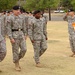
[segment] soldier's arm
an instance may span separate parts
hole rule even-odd
[[[5,17],[3,16],[1,18],[1,22],[2,24],[1,25],[2,31],[2,35],[5,39],[6,33],[6,28],[5,21]]]
[[[27,34],[28,36],[28,16],[26,16],[25,19],[26,26]]]
[[[43,15],[43,17],[45,18],[46,24],[48,21],[48,16],[47,15]]]
[[[23,30],[24,36],[27,36],[27,28],[25,20],[23,20]]]
[[[63,18],[64,21],[68,21],[68,18],[67,18],[69,14],[70,13],[66,13],[66,14]]]
[[[28,21],[28,33],[29,37],[31,40],[31,41],[35,40],[33,38],[33,32],[34,28],[33,30],[33,24],[31,20],[29,18]]]
[[[11,41],[12,38],[13,40],[12,33],[12,22],[10,18],[7,19],[7,24],[6,28],[7,30],[7,34]]]
[[[44,25],[43,32],[46,38],[47,41],[47,24],[45,23]]]
[[[1,26],[1,17],[0,20],[0,41],[2,41],[4,39],[1,33],[1,29],[2,31]]]

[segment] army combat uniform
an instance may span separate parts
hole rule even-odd
[[[19,61],[20,59],[24,57],[25,54],[27,49],[26,48],[26,43],[25,36],[27,35],[26,26],[23,18],[20,16],[11,15],[11,17],[10,15],[7,21],[7,33],[11,41],[11,39],[14,39],[15,41],[15,43],[12,43],[13,59],[14,64],[15,63]],[[21,49],[19,52],[19,47]]]
[[[1,32],[4,38],[5,38],[6,34],[6,22],[5,24],[6,19],[6,15],[1,15],[1,21],[2,27],[1,25],[2,32]]]
[[[30,17],[24,14],[19,15],[24,19],[26,26],[27,36],[28,34],[28,18]]]
[[[34,16],[33,19],[29,19],[28,23],[29,22],[28,34],[32,42],[33,39],[34,41],[33,45],[34,49],[34,57],[36,64],[40,62],[39,57],[46,51],[47,47],[47,43],[45,33],[45,29],[44,31],[45,27],[43,23],[43,20],[41,19],[36,19]]]
[[[75,53],[75,31],[73,25],[74,22],[75,24],[75,16],[73,17],[68,17],[68,20],[69,24],[68,24],[69,36],[70,44],[72,52]]]
[[[64,17],[64,20],[68,21],[68,27],[69,37],[71,49],[74,54],[75,52],[75,31],[73,25],[74,22],[75,24],[75,16],[73,17],[69,16],[65,16],[67,17]]]
[[[0,62],[5,58],[6,54],[6,46],[5,37],[3,37],[2,32],[4,32],[4,29],[2,27],[3,23],[2,25],[2,21],[0,17]]]

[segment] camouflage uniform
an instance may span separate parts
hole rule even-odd
[[[45,22],[47,23],[48,21],[48,17],[45,15],[42,16],[45,18]]]
[[[0,62],[5,58],[6,54],[6,43],[4,38],[2,34],[2,32],[5,32],[3,31],[4,29],[3,30],[1,26],[3,25],[2,22],[1,18],[0,17]]]
[[[25,36],[27,35],[26,26],[23,18],[20,16],[11,15],[10,17],[9,15],[9,18],[7,22],[7,33],[10,39],[14,39],[15,41],[15,43],[12,43],[13,59],[14,64],[15,63],[19,61],[20,59],[24,57],[25,54],[27,49],[26,48],[26,43]],[[19,47],[21,49],[19,53]]]
[[[75,52],[75,31],[73,26],[72,25],[75,21],[75,15],[74,17],[68,16],[64,18],[64,19],[68,21],[68,27],[69,37],[71,49],[74,54]]]
[[[39,63],[39,57],[46,51],[47,47],[46,37],[44,33],[45,33],[45,32],[44,28],[45,30],[44,26],[43,21],[42,19],[36,19],[34,16],[33,19],[30,19],[29,22],[28,34],[32,42],[33,39],[34,41],[33,45],[34,49],[34,58],[36,63]]]
[[[30,17],[24,14],[19,15],[24,19],[26,26],[27,36],[28,34],[28,18]]]
[[[44,29],[44,34],[47,40],[47,22],[48,22],[47,18],[43,17],[41,19],[43,23],[44,27],[43,31]]]
[[[31,21],[32,19],[33,21],[33,16],[28,16],[28,30],[29,28],[29,24]],[[28,32],[28,36],[30,36],[29,33],[29,29]],[[31,40],[31,39],[30,38],[30,40]]]
[[[6,19],[6,15],[1,15],[1,21],[2,27],[1,25],[2,32],[1,32],[4,38],[6,35],[6,22],[5,24]]]

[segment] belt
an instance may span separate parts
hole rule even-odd
[[[12,32],[17,31],[22,31],[24,29],[12,29]]]

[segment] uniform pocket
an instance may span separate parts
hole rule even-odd
[[[35,34],[34,36],[34,40],[41,40],[42,38],[41,34]]]
[[[19,35],[19,33],[15,31],[16,32],[13,32],[12,36],[14,37],[12,38],[17,38]]]

